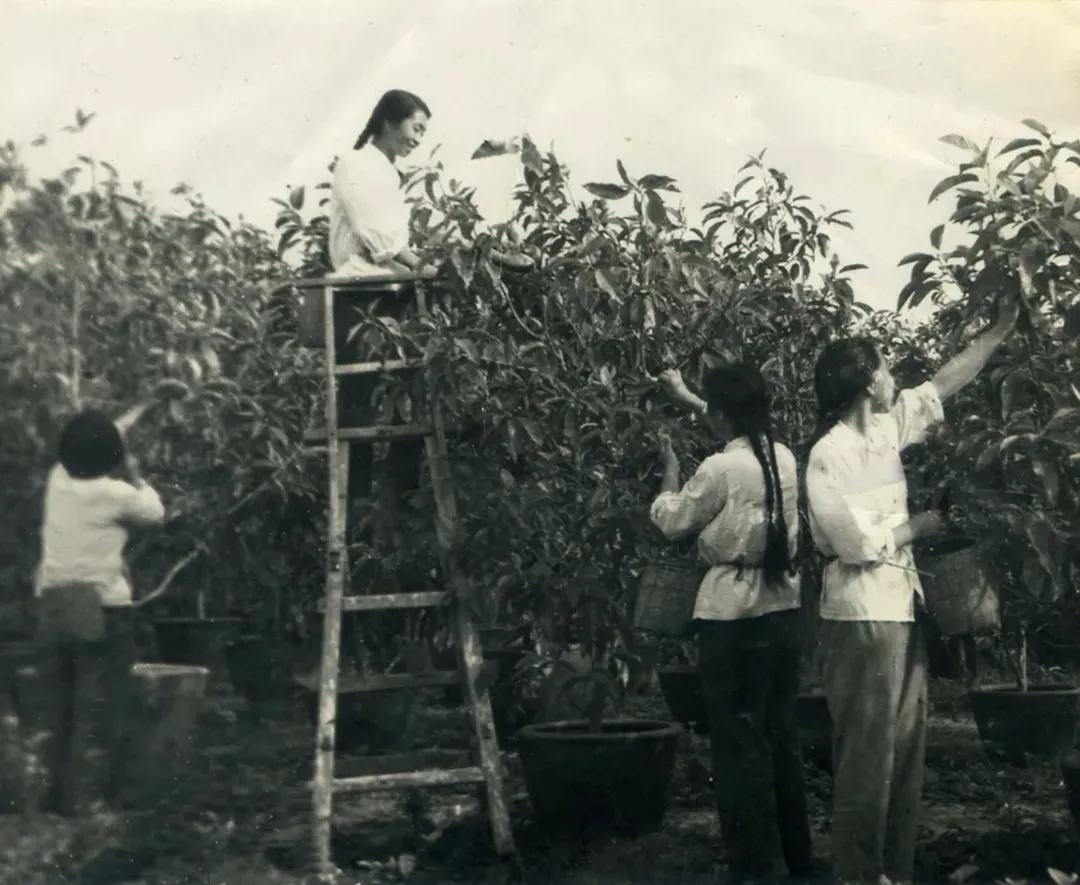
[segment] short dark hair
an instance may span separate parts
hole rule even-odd
[[[61,434],[58,451],[59,461],[73,478],[90,479],[106,475],[122,465],[127,455],[122,437],[114,422],[102,412],[94,409],[87,409],[78,413],[67,422]]]
[[[378,134],[386,123],[399,123],[407,119],[417,112],[421,112],[430,118],[431,112],[427,104],[418,96],[405,90],[393,89],[383,94],[375,106],[364,128],[354,144],[354,149],[359,149],[365,146],[371,138]]]

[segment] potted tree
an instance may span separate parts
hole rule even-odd
[[[931,200],[952,190],[956,204],[947,223],[935,227],[930,236],[932,251],[907,255],[912,277],[900,296],[901,308],[931,297],[940,306],[932,325],[946,352],[958,347],[970,328],[991,317],[1000,292],[1018,292],[1025,307],[1016,333],[999,351],[988,375],[966,390],[952,407],[961,439],[933,442],[926,458],[947,464],[960,499],[954,502],[967,534],[983,543],[1001,599],[1002,640],[1015,670],[1016,684],[977,687],[969,696],[986,749],[1019,764],[1030,754],[1056,756],[1074,743],[1080,692],[1073,684],[1037,684],[1030,681],[1030,637],[1053,621],[1060,601],[1075,594],[1075,540],[1080,532],[1080,513],[1077,509],[1080,402],[1078,365],[1080,230],[1076,201],[1059,176],[1066,163],[1080,164],[1080,142],[1061,140],[1035,120],[1025,120],[1029,133],[994,150],[954,135],[942,139],[968,155],[958,171],[935,187]]]

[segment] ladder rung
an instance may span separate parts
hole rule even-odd
[[[340,364],[335,367],[334,373],[339,376],[401,371],[411,369],[418,369],[423,367],[425,361],[418,359],[399,359],[393,360]]]
[[[338,683],[338,694],[361,693],[457,685],[461,685],[463,680],[462,674],[458,670],[436,671],[419,673],[356,675],[340,676]],[[294,682],[304,688],[317,693],[320,687],[319,674],[307,674],[294,677]]]
[[[369,755],[342,755],[335,761],[335,774],[339,779],[386,774],[396,774],[435,769],[451,769],[474,765],[472,755],[468,749],[452,749],[431,747],[407,752]]]
[[[479,765],[452,769],[433,769],[418,771],[364,776],[348,778],[336,778],[331,782],[334,793],[349,792],[366,792],[400,790],[422,787],[428,787],[483,783],[485,778]]]
[[[432,591],[428,592],[349,596],[343,598],[342,610],[352,612],[375,611],[435,607],[444,603],[450,596],[450,591]]]
[[[432,430],[429,424],[404,424],[402,425],[380,425],[368,427],[349,427],[339,428],[337,436],[341,440],[367,441],[374,442],[392,440],[420,438],[431,434]],[[304,443],[316,443],[325,442],[327,438],[327,432],[325,426],[305,432]]]
[[[329,286],[337,290],[353,290],[370,291],[377,294],[387,291],[399,291],[421,280],[431,282],[428,278],[412,273],[386,273],[386,274],[366,276],[330,276],[314,278],[306,278],[292,281],[291,285],[298,289],[324,289]]]

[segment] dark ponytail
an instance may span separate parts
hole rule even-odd
[[[716,365],[705,373],[703,386],[709,410],[723,415],[731,423],[734,435],[748,437],[753,452],[762,470],[765,488],[766,535],[762,566],[766,584],[775,589],[787,575],[795,574],[788,543],[788,530],[785,516],[783,494],[771,425],[769,397],[764,380],[757,370],[743,363]]]
[[[393,89],[383,94],[375,106],[365,126],[354,144],[354,151],[363,147],[380,132],[386,123],[397,124],[407,119],[417,112],[421,112],[430,117],[431,113],[426,103],[413,93],[403,90]]]
[[[874,341],[865,337],[853,337],[830,342],[823,350],[816,363],[814,380],[819,416],[818,424],[806,449],[807,459],[814,445],[853,408],[861,395],[865,394],[872,383],[874,374],[881,366],[881,356]]]

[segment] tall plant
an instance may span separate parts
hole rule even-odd
[[[951,408],[958,420],[960,439],[934,454],[944,466],[937,478],[952,481],[958,513],[971,532],[989,542],[1002,588],[1004,625],[1011,640],[1019,683],[1027,688],[1027,639],[1030,631],[1046,628],[1063,600],[1076,594],[1080,532],[1080,317],[1080,200],[1067,185],[1073,166],[1080,166],[1080,141],[1058,138],[1038,121],[1025,120],[1029,133],[994,149],[953,134],[942,139],[967,155],[957,171],[934,187],[930,201],[951,192],[954,202],[949,218],[930,232],[931,251],[911,254],[900,262],[911,266],[911,276],[900,297],[900,307],[913,306],[928,297],[940,306],[933,323],[945,357],[954,352],[980,325],[992,319],[997,299],[1005,293],[1019,292],[1025,306],[1018,331],[1000,351],[986,376],[961,393]]]
[[[176,574],[188,582],[201,572],[205,584],[226,589],[210,600],[221,609],[230,601],[256,603],[265,588],[253,587],[252,576],[272,560],[275,534],[285,530],[280,520],[319,491],[315,476],[299,456],[301,434],[316,400],[311,357],[295,341],[292,303],[275,287],[289,275],[265,233],[249,225],[231,223],[181,186],[189,208],[184,214],[158,214],[138,186],[127,188],[111,165],[84,156],[55,178],[32,182],[13,143],[0,152],[0,355],[0,384],[8,429],[0,454],[10,480],[6,492],[8,595],[24,587],[36,556],[42,482],[61,422],[79,405],[95,405],[115,415],[141,399],[155,402],[135,431],[134,449],[144,457],[147,472],[164,495],[170,517],[165,530],[139,542],[134,565],[146,585]],[[282,563],[272,582],[279,586],[291,577],[292,565]]]

